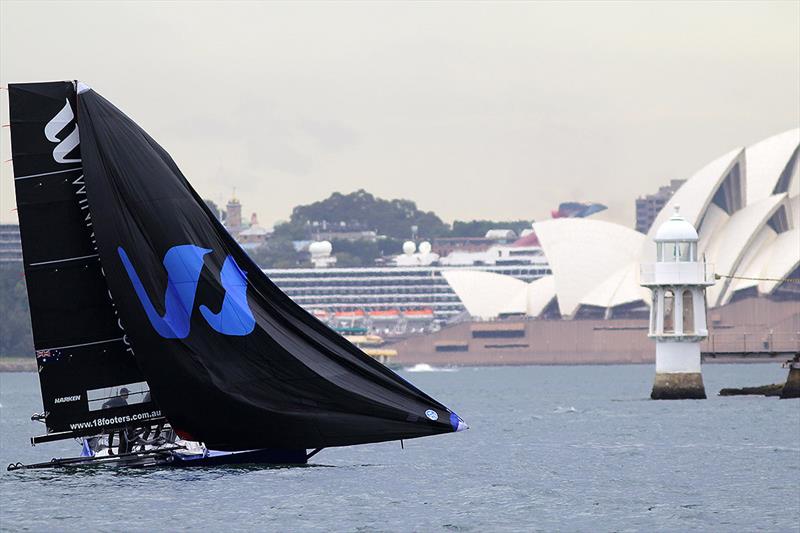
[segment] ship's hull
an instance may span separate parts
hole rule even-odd
[[[175,453],[169,456],[164,462],[159,464],[163,466],[182,467],[203,467],[233,465],[302,465],[307,464],[307,454],[305,449],[290,450],[262,449],[234,452],[209,451],[206,455],[189,456]]]
[[[305,465],[311,455],[307,454],[305,449],[290,450],[260,449],[234,452],[209,451],[199,454],[188,454],[175,451],[163,451],[151,450],[143,452],[131,452],[120,455],[109,455],[67,458],[55,458],[48,462],[32,464],[13,463],[8,465],[7,471],[29,469],[84,467],[89,466],[110,465],[116,467],[139,468],[158,467],[173,468],[208,467],[235,465],[269,466],[288,465]]]

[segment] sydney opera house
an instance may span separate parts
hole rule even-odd
[[[648,309],[649,291],[639,286],[640,264],[651,262],[655,257],[654,233],[679,205],[681,215],[695,225],[700,236],[699,249],[716,273],[731,276],[720,279],[708,292],[709,307],[721,306],[749,294],[774,295],[782,290],[792,291],[792,287],[777,280],[800,277],[800,186],[798,156],[800,130],[795,129],[769,138],[748,148],[738,148],[714,160],[698,171],[679,189],[660,213],[647,235],[621,225],[589,218],[566,218],[547,220],[533,225],[553,274],[527,284],[501,275],[482,272],[454,271],[444,274],[473,316],[488,319],[510,314],[523,314],[536,317],[556,313],[566,318],[631,316]]]
[[[500,274],[459,269],[443,274],[474,320],[471,324],[448,327],[427,340],[409,339],[405,353],[443,352],[452,353],[475,351],[510,362],[548,341],[556,345],[560,336],[586,335],[585,344],[606,343],[608,353],[629,351],[621,360],[631,360],[635,351],[653,352],[644,334],[638,329],[649,313],[650,291],[640,286],[640,265],[655,261],[654,233],[678,206],[681,214],[699,230],[699,252],[717,275],[717,282],[706,291],[710,315],[719,335],[744,335],[745,346],[750,333],[750,346],[766,347],[774,340],[764,335],[785,334],[790,351],[800,335],[800,198],[800,129],[794,129],[768,138],[749,147],[739,147],[708,163],[686,180],[660,212],[646,235],[624,226],[590,218],[559,218],[533,224],[552,273],[529,283]],[[616,335],[616,339],[596,337],[598,331],[636,331],[636,335]],[[558,354],[551,352],[549,362],[558,362]],[[558,324],[542,330],[544,322]],[[494,342],[475,341],[494,337]],[[503,338],[516,340],[498,343]]]

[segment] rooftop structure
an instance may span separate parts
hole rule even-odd
[[[251,215],[249,223],[244,222],[242,216],[242,206],[239,200],[235,196],[228,201],[223,219],[223,224],[227,230],[242,247],[247,250],[251,250],[257,248],[266,242],[272,230],[264,227],[259,224],[257,215],[254,211]]]
[[[504,265],[547,264],[541,247],[537,245],[520,245],[515,243],[507,245],[494,245],[483,251],[468,252],[464,251],[455,251],[446,256],[439,259],[439,264],[443,266],[458,267],[477,265]]]
[[[308,250],[311,257],[311,262],[315,268],[325,268],[332,267],[337,262],[337,258],[331,255],[332,251],[332,244],[328,241],[317,241],[312,243],[308,246]]]
[[[495,243],[492,239],[481,237],[441,237],[433,239],[433,251],[441,256],[446,256],[456,251],[463,252],[483,252]]]
[[[236,237],[237,240],[243,248],[248,249],[256,248],[264,244],[271,231],[259,224],[256,212],[252,213],[249,227],[240,231]]]
[[[347,221],[331,222],[323,220],[321,221],[306,221],[306,225],[310,233],[313,237],[315,241],[332,240],[362,241],[371,242],[376,242],[379,236],[376,231],[366,226],[362,223],[353,221]]]
[[[491,241],[498,243],[507,244],[512,243],[518,238],[517,233],[510,229],[492,229],[486,232],[485,238]]]

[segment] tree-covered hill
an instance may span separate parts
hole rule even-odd
[[[295,240],[310,239],[321,223],[325,223],[330,227],[339,227],[374,231],[379,235],[394,239],[406,240],[411,237],[412,226],[416,226],[416,233],[419,239],[431,240],[438,237],[483,237],[489,229],[512,229],[519,234],[522,230],[531,228],[532,220],[495,221],[489,220],[454,221],[452,226],[445,222],[434,212],[420,210],[414,201],[403,199],[381,199],[362,189],[348,194],[334,192],[328,198],[305,205],[296,206],[293,210],[289,221],[278,224],[275,228],[276,237],[287,237]]]
[[[382,199],[362,189],[346,194],[335,192],[325,199],[305,205],[295,206],[289,221],[276,224],[274,233],[266,245],[252,252],[257,263],[265,268],[309,267],[308,258],[294,249],[292,241],[314,240],[322,234],[331,241],[339,266],[372,266],[376,258],[400,253],[403,241],[411,238],[414,226],[418,240],[431,240],[441,237],[483,237],[490,228],[512,229],[518,233],[531,227],[531,221],[520,220],[507,222],[484,220],[464,221],[456,220],[452,227],[433,212],[420,210],[414,201],[404,199]],[[343,236],[346,231],[374,231],[379,237],[376,242],[368,240],[352,240]],[[335,229],[342,232],[338,238]]]
[[[290,224],[302,227],[309,223],[325,221],[330,224],[339,224],[344,221],[346,226],[376,231],[378,234],[397,239],[410,238],[412,226],[417,226],[418,235],[428,238],[443,236],[449,233],[450,228],[433,212],[420,210],[414,201],[403,199],[386,200],[375,196],[361,189],[349,194],[334,193],[326,199],[309,204],[295,207],[291,215]]]

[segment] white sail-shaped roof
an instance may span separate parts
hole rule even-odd
[[[526,284],[526,290],[519,292],[510,300],[506,306],[502,308],[499,314],[524,314],[530,317],[536,317],[540,315],[551,301],[555,298],[555,287],[553,275],[548,275]]]
[[[758,288],[760,293],[765,294],[771,294],[781,283],[779,280],[786,278],[800,266],[800,226],[783,233],[778,236],[773,243],[770,251],[769,260],[765,261],[760,278],[766,278],[759,282]]]
[[[716,159],[699,170],[680,187],[662,209],[654,221],[643,244],[642,257],[654,257],[655,247],[653,240],[657,229],[672,215],[675,206],[679,206],[681,215],[701,233],[701,241],[703,230],[701,223],[707,211],[719,192],[720,203],[727,203],[727,209],[718,205],[719,210],[729,215],[741,208],[745,200],[745,152],[743,148],[738,148]]]
[[[645,235],[624,226],[599,220],[583,218],[562,218],[533,223],[533,227],[547,258],[554,276],[554,282],[561,314],[570,317],[576,312],[584,297],[618,271],[637,263]],[[602,294],[597,298],[611,300],[613,294]]]
[[[766,245],[760,248],[747,268],[738,270],[735,274],[742,279],[733,279],[722,303],[728,302],[736,292],[753,287],[757,287],[760,294],[770,294],[781,284],[780,280],[789,277],[792,272],[800,266],[800,228],[793,229],[776,236]]]
[[[788,187],[793,178],[792,174],[796,175],[800,168],[797,160],[800,143],[800,128],[796,128],[768,138],[747,148],[746,152],[747,196],[747,203],[750,204],[764,199],[773,194],[784,192],[789,192]]]
[[[786,194],[777,194],[749,205],[733,214],[721,230],[716,232],[708,246],[703,251],[714,265],[715,271],[721,274],[734,275],[743,257],[753,244],[760,230],[766,227],[768,220],[786,200]],[[707,300],[710,306],[720,305],[730,284],[730,278],[724,278],[707,289]]]
[[[522,314],[533,317],[539,316],[556,295],[553,275],[548,275],[528,283],[507,275],[481,271],[452,269],[444,271],[443,276],[460,299],[471,316],[484,320],[490,320],[506,314]]]
[[[605,308],[613,308],[625,304],[639,301],[643,301],[649,304],[650,291],[639,284],[639,274],[640,270],[638,260],[624,266],[609,277],[580,300],[581,305],[587,305]]]
[[[758,291],[763,294],[770,294],[781,282],[771,280],[787,278],[797,267],[800,257],[800,195],[783,202],[780,208],[786,209],[786,213],[790,229],[779,234],[769,225],[762,227],[747,250],[736,270],[737,279],[731,280],[730,286],[721,300],[722,305],[729,302],[736,292],[753,287],[758,287]]]
[[[712,202],[717,191],[723,186],[732,188],[731,195],[740,197],[734,199],[734,211],[742,206],[745,194],[744,180],[745,152],[743,148],[738,148],[716,159],[698,171],[681,186],[662,209],[654,221],[648,233],[648,241],[652,241],[659,226],[667,221],[674,211],[674,206],[679,206],[681,215],[697,229],[708,206]],[[740,176],[738,181],[735,176],[737,165]]]
[[[526,298],[528,283],[510,276],[488,272],[468,270],[453,270],[444,270],[442,275],[460,299],[471,316],[486,320],[494,318],[505,313],[525,313],[527,305]],[[518,295],[522,295],[521,302]],[[514,305],[519,306],[515,310]]]
[[[555,283],[554,275],[547,275],[528,284],[527,297],[527,315],[534,317],[540,316],[545,309],[556,296]]]
[[[758,286],[759,283],[758,278],[763,277],[763,272],[767,267],[767,263],[771,258],[773,251],[772,247],[778,235],[770,227],[765,227],[760,231],[747,251],[736,271],[737,278],[731,280],[728,288],[722,300],[723,304],[728,302],[734,295],[738,291],[749,288]]]

